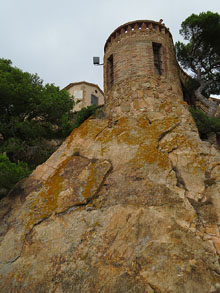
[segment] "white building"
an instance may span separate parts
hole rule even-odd
[[[68,91],[71,96],[73,96],[73,97],[76,102],[78,101],[74,108],[74,111],[79,111],[81,108],[89,106],[94,104],[97,105],[104,105],[105,102],[104,95],[103,91],[100,89],[98,85],[84,81],[79,82],[71,83],[64,88],[64,89]]]

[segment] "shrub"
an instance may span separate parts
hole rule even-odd
[[[87,119],[92,115],[96,113],[97,107],[96,105],[90,105],[92,106],[85,107],[80,110],[76,115],[75,122],[74,120],[73,128],[77,128],[78,127]]]
[[[7,156],[2,154],[0,154],[0,198],[4,196],[4,192],[9,190],[12,189],[17,182],[30,174],[30,169],[29,169],[27,164],[23,162],[15,163],[11,162]]]
[[[207,139],[210,133],[216,133],[220,132],[220,117],[208,117],[206,113],[205,114],[202,110],[191,108],[190,107],[190,111],[193,117],[198,129],[201,139]]]

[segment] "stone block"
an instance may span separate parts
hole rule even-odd
[[[129,112],[130,110],[130,103],[125,102],[123,103],[122,103],[120,107],[122,112]]]
[[[136,91],[132,93],[132,99],[134,99],[138,98],[138,95]]]
[[[144,91],[142,90],[138,90],[138,98],[142,98],[144,94]]]
[[[207,226],[205,230],[207,234],[211,235],[215,235],[218,236],[219,235],[217,226],[213,226],[215,225],[211,226]]]
[[[218,253],[219,256],[220,254],[220,239],[216,237],[212,237],[212,240],[217,253]]]

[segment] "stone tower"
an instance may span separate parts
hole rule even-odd
[[[172,37],[172,35],[162,22],[157,22],[149,20],[139,20],[127,23],[117,28],[109,37],[106,42],[104,49],[105,53],[104,58],[104,89],[106,97],[106,106],[107,112],[113,116],[134,114],[141,111],[145,111],[149,106],[153,109],[153,105],[148,105],[149,100],[161,98],[161,99],[172,96],[177,96],[182,98],[182,92],[179,74],[179,67],[176,60]]]

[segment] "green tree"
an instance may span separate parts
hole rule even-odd
[[[15,163],[22,161],[27,162],[32,169],[38,164],[41,163],[50,155],[53,150],[46,142],[51,139],[68,135],[71,130],[71,124],[70,119],[73,106],[73,100],[65,90],[61,90],[53,84],[49,84],[43,85],[43,81],[39,78],[37,74],[30,74],[12,66],[11,60],[0,59],[0,135],[1,139],[0,144],[0,153],[6,153],[10,160]]]
[[[219,104],[218,101],[214,101],[208,100],[211,94],[220,94],[220,14],[209,12],[198,14],[200,15],[193,14],[183,21],[181,25],[180,33],[187,42],[185,43],[177,42],[175,46],[176,48],[177,58],[183,68],[191,72],[192,76],[198,84],[194,91],[196,98],[208,107],[208,116],[213,117],[217,110]]]

